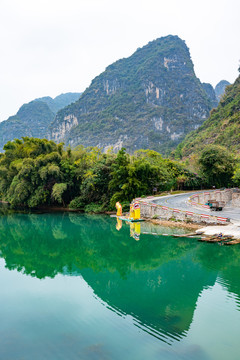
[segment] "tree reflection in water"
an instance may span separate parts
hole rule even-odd
[[[121,314],[129,314],[135,318],[134,323],[164,341],[164,336],[179,339],[183,336],[190,327],[197,301],[203,289],[214,285],[216,278],[220,277],[229,291],[235,293],[239,299],[240,293],[240,284],[238,276],[238,271],[240,263],[240,247],[228,247],[199,243],[194,239],[189,239],[147,235],[142,236],[139,242],[130,237],[130,228],[124,223],[120,232],[116,228],[116,220],[105,216],[89,216],[72,213],[46,214],[27,214],[2,211],[0,217],[0,230],[1,234],[0,247],[1,255],[5,260],[6,266],[9,270],[16,269],[25,274],[42,279],[48,277],[53,278],[58,274],[73,276],[81,275],[101,300],[114,311]]]

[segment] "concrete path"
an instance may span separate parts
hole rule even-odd
[[[231,222],[235,222],[233,223],[239,222],[240,224],[240,208],[233,207],[232,208],[231,203],[226,204],[226,205],[223,210],[218,212],[209,210],[207,209],[201,209],[192,205],[188,204],[188,200],[190,196],[197,193],[197,191],[186,193],[174,195],[169,195],[160,197],[156,197],[150,201],[167,207],[179,209],[185,211],[192,211],[197,214],[210,214],[216,216],[220,216],[228,218],[230,218]],[[203,191],[199,191],[200,192],[205,192]]]

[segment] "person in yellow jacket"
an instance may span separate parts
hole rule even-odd
[[[117,210],[117,216],[122,216],[122,207],[120,203],[118,201],[115,205],[115,206]]]

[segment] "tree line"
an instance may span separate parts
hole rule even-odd
[[[218,187],[222,186],[237,185],[240,180],[240,168],[232,155],[225,149],[216,145],[206,147],[198,159],[199,172],[192,171],[182,162],[171,159],[166,159],[160,154],[152,150],[138,150],[132,155],[128,154],[124,148],[116,154],[112,152],[104,153],[98,147],[87,147],[79,146],[73,149],[69,147],[64,149],[64,143],[58,144],[50,140],[25,137],[7,142],[4,147],[4,153],[0,153],[0,200],[9,202],[13,208],[20,206],[25,206],[29,208],[34,208],[42,205],[49,206],[62,206],[92,212],[102,212],[114,209],[115,203],[119,201],[128,207],[130,201],[134,198],[172,190],[188,190],[199,189],[214,185]]]

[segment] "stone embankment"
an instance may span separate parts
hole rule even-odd
[[[196,208],[196,211],[187,211],[160,205],[154,202],[154,198],[153,196],[145,198],[144,199],[140,198],[134,199],[139,201],[141,210],[141,215],[146,218],[151,218],[167,220],[187,222],[196,223],[200,224],[203,223],[211,225],[215,225],[217,224],[221,225],[230,223],[230,219],[224,217],[198,213],[196,212],[199,209],[209,210],[210,212],[209,206],[205,205],[208,200],[213,199],[219,201],[223,201],[226,203],[234,199],[237,201],[235,191],[234,189],[225,189],[223,190],[219,190],[207,192],[199,192],[193,195],[188,199],[188,203]]]

